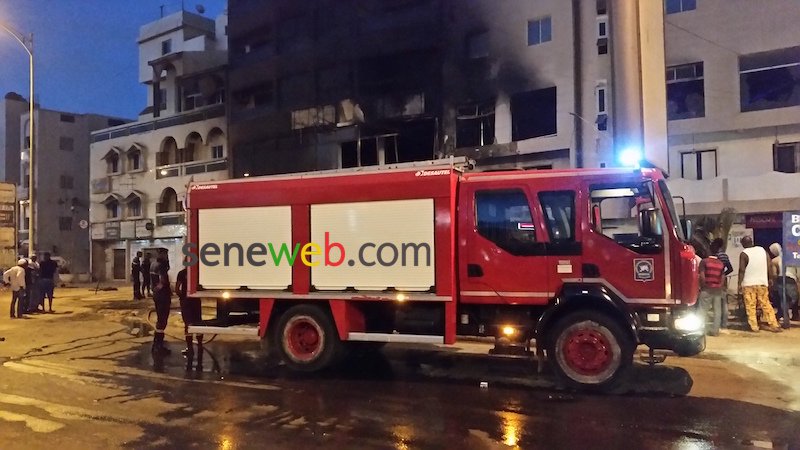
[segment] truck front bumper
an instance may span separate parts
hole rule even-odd
[[[654,308],[637,312],[639,325],[638,332],[640,342],[655,350],[671,350],[681,356],[693,356],[705,350],[705,319],[695,307],[689,307],[680,309]]]

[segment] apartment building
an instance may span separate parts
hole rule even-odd
[[[283,1],[231,0],[229,4],[230,23],[229,84],[229,120],[234,176],[340,168],[430,159],[453,154],[474,157],[484,169],[615,166],[611,29],[606,1],[579,1],[397,0],[374,2],[359,0],[296,2]],[[659,84],[663,86],[663,71],[657,69]],[[663,17],[660,7],[655,9],[655,18]]]
[[[87,274],[89,270],[89,198],[88,194],[89,174],[90,133],[95,130],[124,123],[124,119],[94,114],[79,114],[36,107],[34,114],[35,190],[34,194],[35,246],[34,250],[38,253],[48,252],[65,260],[68,269],[75,274]],[[17,195],[19,202],[19,220],[18,237],[20,241],[19,250],[21,254],[28,254],[31,208],[29,196],[30,178],[30,154],[29,113],[27,109],[16,121],[18,139],[15,153],[18,178]]]
[[[756,243],[763,245],[781,241],[781,211],[800,210],[800,64],[800,35],[795,30],[800,18],[800,3],[793,0],[768,0],[757,2],[742,0],[671,0],[667,2],[666,27],[667,82],[669,125],[669,169],[673,194],[685,197],[688,214],[718,214],[723,207],[732,207],[743,216],[745,226],[753,230]]]
[[[220,180],[228,177],[227,134],[225,115],[225,66],[227,62],[226,15],[211,19],[198,14],[182,11],[141,26],[139,37],[139,81],[147,88],[148,100],[137,121],[92,133],[90,168],[92,275],[100,280],[126,280],[129,276],[130,262],[137,251],[155,254],[162,249],[168,251],[172,264],[171,277],[180,270],[181,250],[186,231],[183,203],[189,182]]]

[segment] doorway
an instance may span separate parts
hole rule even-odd
[[[126,279],[127,270],[127,266],[126,249],[113,249],[113,278],[116,280],[122,280]]]

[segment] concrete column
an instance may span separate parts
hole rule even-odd
[[[665,74],[664,27],[663,2],[646,0],[609,0],[609,17],[611,36],[612,76],[612,91],[613,99],[611,118],[613,122],[615,155],[628,148],[640,149],[647,164],[667,170],[666,81]]]

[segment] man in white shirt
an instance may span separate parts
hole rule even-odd
[[[744,302],[749,325],[753,332],[759,332],[758,318],[756,308],[760,307],[768,322],[768,331],[775,332],[781,332],[775,313],[769,300],[768,286],[770,286],[771,276],[769,269],[771,262],[769,255],[761,246],[754,246],[752,237],[746,236],[740,240],[744,249],[740,255],[738,285],[738,291],[743,294]]]
[[[25,274],[25,270],[28,264],[28,260],[23,258],[18,261],[18,265],[11,268],[4,272],[3,279],[5,285],[10,285],[12,292],[12,298],[10,312],[10,317],[15,319],[14,309],[16,304],[17,311],[16,318],[23,318],[23,307],[26,285]]]

